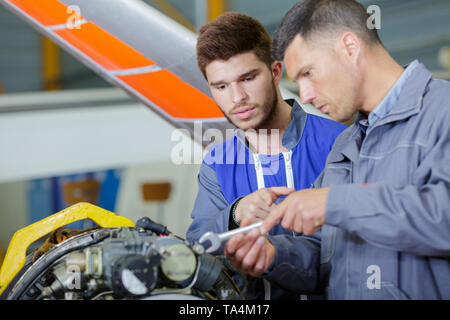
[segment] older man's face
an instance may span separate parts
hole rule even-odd
[[[335,47],[333,43],[326,45],[320,45],[310,40],[306,41],[298,34],[288,47],[286,51],[284,60],[288,76],[298,84],[300,97],[302,104],[311,103],[323,113],[327,114],[336,121],[348,121],[357,110],[357,99],[360,86],[360,78],[354,65],[350,64]]]

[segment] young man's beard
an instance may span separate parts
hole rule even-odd
[[[267,112],[264,117],[259,124],[256,125],[254,129],[256,130],[263,129],[271,129],[273,128],[269,128],[273,120],[276,117],[277,113],[278,98],[276,89],[274,84],[272,82],[272,95],[271,99],[266,102],[263,107],[264,111],[268,111]]]
[[[265,102],[264,105],[260,106],[260,107],[263,111],[265,113],[263,119],[257,124],[252,128],[249,128],[246,130],[251,129],[257,130],[262,129],[270,129],[268,128],[275,117],[276,117],[277,113],[278,98],[276,89],[275,84],[272,83],[271,93],[272,93],[270,99]],[[238,128],[240,127],[224,112],[223,112],[228,121],[234,125]]]

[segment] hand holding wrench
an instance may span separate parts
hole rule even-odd
[[[229,239],[234,235],[240,233],[244,233],[244,234],[253,229],[258,228],[262,225],[262,221],[261,221],[245,227],[239,228],[226,232],[219,234],[212,232],[207,232],[200,237],[199,242],[201,244],[202,244],[209,240],[211,244],[210,247],[205,251],[209,253],[216,251],[220,246],[222,242],[227,240]]]

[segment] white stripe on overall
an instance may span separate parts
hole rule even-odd
[[[283,152],[283,156],[285,164],[285,170],[287,183],[287,187],[295,189],[295,185],[294,181],[292,165],[292,149],[287,152]],[[253,153],[253,155],[257,180],[258,189],[262,189],[265,188],[264,176],[261,162],[258,154]],[[271,289],[270,282],[265,279],[263,279],[264,288],[265,292],[264,300],[271,300]],[[300,295],[300,300],[307,300],[307,295]],[[293,237],[295,234],[293,231]]]

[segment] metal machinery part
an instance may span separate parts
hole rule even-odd
[[[244,299],[246,282],[245,276],[230,266],[224,257],[216,257],[207,253],[199,243],[192,244],[180,238],[171,235],[167,236],[158,232],[167,230],[161,227],[155,232],[157,224],[151,225],[147,217],[137,222],[135,227],[120,227],[91,230],[68,239],[59,244],[32,263],[30,253],[27,257],[26,264],[9,284],[0,297],[1,299],[40,300],[52,300],[56,299],[77,300],[149,299]]]

